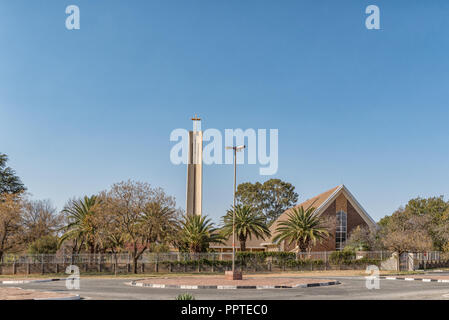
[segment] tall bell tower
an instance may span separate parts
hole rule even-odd
[[[188,215],[197,215],[201,216],[202,212],[202,161],[203,139],[201,125],[201,119],[195,115],[195,117],[191,119],[193,122],[193,130],[189,132],[189,150],[188,154],[187,177],[186,213]]]

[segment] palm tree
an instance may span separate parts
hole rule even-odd
[[[235,234],[240,244],[241,251],[246,251],[246,242],[248,238],[251,239],[253,235],[258,239],[262,239],[270,236],[270,232],[266,224],[264,217],[256,212],[250,207],[245,205],[244,205],[244,206],[238,204],[235,208]],[[227,237],[231,236],[233,232],[233,211],[231,208],[223,218],[224,226],[222,230],[224,236]]]
[[[137,237],[127,237],[131,245],[131,252],[133,263],[134,273],[137,273],[137,266],[138,260],[151,245],[158,244],[165,244],[171,240],[174,240],[175,235],[179,228],[178,217],[177,211],[173,207],[164,205],[159,202],[151,202],[146,204],[145,208],[139,217],[135,225],[134,233]]]
[[[89,197],[85,196],[82,200],[74,200],[61,211],[67,215],[68,223],[64,228],[64,233],[60,239],[59,244],[61,245],[65,240],[73,239],[77,244],[79,241],[78,254],[84,244],[87,246],[91,253],[94,253],[95,249],[97,228],[95,218],[95,210],[100,202],[97,196],[93,196]]]
[[[218,231],[214,226],[210,219],[207,218],[207,216],[187,215],[181,223],[182,227],[180,234],[180,246],[186,248],[192,253],[198,253],[207,251],[209,247],[210,243],[223,243],[224,238]]]
[[[144,211],[142,216],[139,221],[141,225],[148,233],[149,237],[148,241],[152,244],[158,244],[165,243],[172,239],[174,235],[179,228],[179,223],[178,214],[177,210],[170,206],[165,206],[157,202],[152,202],[147,204]]]
[[[315,208],[309,208],[305,211],[303,207],[292,209],[290,213],[287,214],[288,218],[286,221],[280,221],[276,229],[276,235],[273,240],[275,242],[287,240],[289,244],[294,243],[298,246],[298,253],[310,250],[312,245],[316,245],[317,241],[321,241],[329,236],[329,233],[322,220],[320,217],[314,215]]]

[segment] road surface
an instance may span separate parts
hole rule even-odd
[[[332,279],[339,280],[342,284],[324,287],[313,287],[309,288],[248,290],[243,289],[233,290],[215,290],[211,289],[205,290],[163,289],[139,287],[134,287],[124,284],[134,279],[109,279],[81,278],[80,289],[75,291],[84,299],[103,300],[161,300],[173,300],[178,294],[188,292],[194,295],[197,300],[213,300],[217,299],[222,300],[251,299],[260,300],[267,299],[280,300],[287,300],[292,299],[305,300],[309,299],[328,300],[342,299],[351,300],[367,299],[371,300],[392,299],[436,299],[440,300],[449,299],[449,283],[391,280],[380,280],[380,289],[368,290],[365,284],[367,280],[363,277],[332,277]],[[13,286],[28,289],[62,292],[68,292],[64,280],[55,282],[37,283],[14,285],[0,285],[0,287]]]

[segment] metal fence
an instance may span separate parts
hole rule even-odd
[[[441,257],[442,257],[441,253],[438,251],[431,251],[429,252],[413,253],[413,257],[419,261],[420,262],[437,262],[441,261]]]
[[[19,255],[9,254],[3,255],[0,261],[1,264],[9,264],[13,263],[24,264],[34,264],[38,263],[53,264],[86,264],[111,263],[124,264],[133,263],[132,255],[128,253],[120,253],[116,254],[108,253],[106,254],[32,254]],[[173,262],[181,262],[195,260],[207,260],[228,261],[232,259],[232,252],[187,253],[181,252],[168,252],[166,253],[145,253],[138,258],[138,263]],[[291,254],[291,258],[303,260],[320,260],[327,264],[334,251],[323,252],[304,252]],[[369,252],[359,252],[351,259],[356,260],[362,259],[381,260],[391,257],[391,252],[381,251],[371,251]],[[436,253],[432,253],[433,260],[437,257]]]
[[[131,254],[126,253],[112,254],[73,254],[4,255],[0,261],[0,274],[9,274],[62,273],[70,265],[77,265],[81,272],[117,273],[176,272],[182,273],[189,272],[223,272],[231,267],[232,252],[188,253],[177,252],[157,253],[148,252],[140,256],[135,265]],[[343,270],[364,269],[367,265],[374,264],[380,266],[382,262],[392,257],[392,253],[384,251],[372,251],[368,252],[358,252],[354,255],[341,255],[334,252],[304,252],[298,253],[266,252],[237,254],[237,268],[250,272],[261,272],[297,270]],[[424,261],[424,267],[438,266],[448,261],[438,252],[425,252],[421,253],[408,254],[414,256],[414,260],[419,261],[414,265],[422,267]]]
[[[128,253],[122,253],[116,254],[109,253],[105,254],[36,254],[16,255],[12,254],[4,255],[0,261],[1,264],[9,264],[13,263],[28,264],[42,263],[49,264],[86,264],[111,263],[124,264],[133,263],[132,255]],[[138,258],[138,263],[150,263],[166,261],[170,261],[175,262],[179,261],[200,260],[227,260],[231,258],[232,254],[222,253],[186,253],[170,252],[168,253],[145,253]]]

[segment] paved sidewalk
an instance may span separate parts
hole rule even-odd
[[[227,280],[222,276],[209,276],[205,277],[153,278],[139,280],[129,283],[134,286],[157,288],[170,288],[193,289],[267,289],[292,288],[335,285],[340,283],[334,280],[301,278],[279,277],[257,277],[247,276],[242,280]]]
[[[14,287],[5,287],[0,289],[0,300],[79,300],[81,296],[74,294],[62,293],[31,290],[25,290],[20,288]]]

